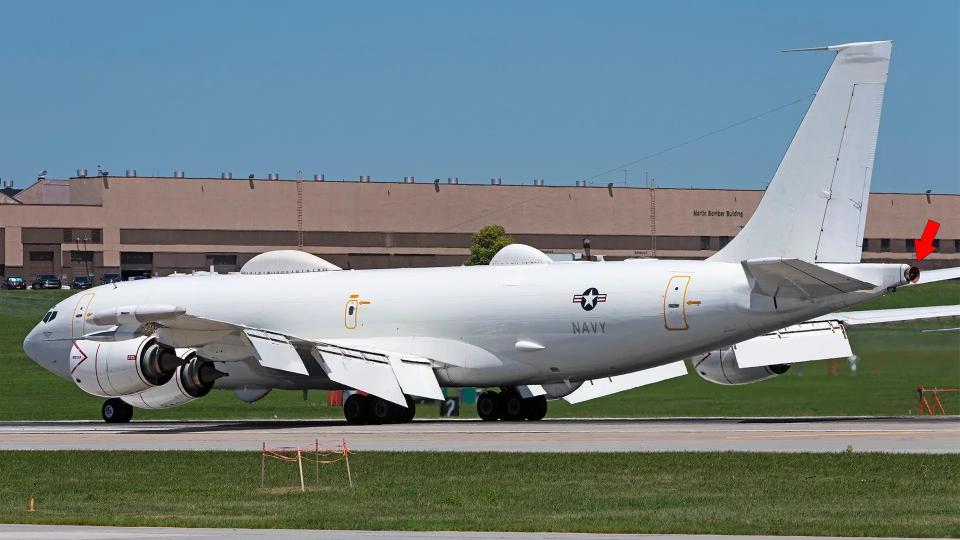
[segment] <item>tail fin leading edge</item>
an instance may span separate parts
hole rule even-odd
[[[809,262],[859,263],[860,259],[880,117],[892,46],[890,40],[831,46],[824,49],[836,51],[837,55],[807,112],[756,211],[740,233],[709,260],[725,262],[739,262],[750,259],[775,257],[800,259]]]

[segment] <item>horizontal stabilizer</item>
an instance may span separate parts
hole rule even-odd
[[[954,279],[960,279],[960,267],[952,267],[933,270],[927,270],[921,271],[918,281],[914,284],[923,284],[947,280]]]
[[[739,368],[747,368],[846,357],[852,355],[851,348],[842,324],[836,321],[819,321],[802,323],[738,343],[733,346]]]
[[[960,305],[949,305],[945,306],[936,306],[871,310],[830,313],[812,320],[815,321],[825,321],[834,320],[839,321],[848,326],[896,323],[909,321],[930,320],[960,318]]]
[[[754,259],[741,262],[752,283],[753,292],[772,297],[799,299],[803,300],[823,297],[863,290],[870,290],[876,288],[873,284],[858,280],[840,273],[797,259]]]
[[[376,396],[406,408],[407,404],[397,377],[388,358],[381,355],[367,355],[362,352],[325,344],[320,344],[313,348],[311,352],[330,379],[344,385]]]
[[[687,371],[685,362],[679,361],[672,363],[627,374],[585,381],[578,389],[562,398],[572,404],[578,403],[665,380],[686,375]]]
[[[303,375],[309,374],[300,356],[294,347],[284,335],[263,330],[245,329],[244,334],[254,349],[255,355],[260,364],[265,367]]]

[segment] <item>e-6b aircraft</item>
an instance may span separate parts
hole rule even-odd
[[[130,421],[133,408],[169,408],[199,399],[214,389],[232,389],[239,399],[253,403],[274,389],[354,389],[343,406],[349,423],[404,422],[414,418],[414,397],[442,399],[441,387],[499,387],[479,395],[477,409],[483,420],[539,420],[545,416],[550,398],[578,402],[687,374],[686,358],[699,376],[719,384],[756,383],[785,373],[793,363],[851,355],[846,325],[958,315],[957,306],[863,312],[835,312],[917,282],[958,277],[958,268],[923,273],[908,265],[859,263],[891,43],[883,41],[823,47],[837,54],[753,217],[731,242],[708,260],[630,260],[618,262],[555,262],[533,247],[516,244],[499,251],[489,266],[345,271],[313,255],[296,251],[274,251],[255,256],[235,275],[188,275],[102,285],[72,296],[53,307],[23,341],[26,353],[43,367],[106,400],[101,412],[108,423]]]

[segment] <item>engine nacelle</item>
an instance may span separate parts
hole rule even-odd
[[[135,407],[146,409],[164,409],[179,406],[209,394],[217,378],[227,375],[215,369],[213,362],[198,358],[193,350],[184,356],[187,362],[177,368],[171,379],[163,385],[151,388],[137,394],[124,396],[120,399]]]
[[[140,337],[132,339],[112,342],[81,340],[76,341],[70,355],[71,377],[82,390],[93,395],[104,397],[116,397],[140,392],[152,387],[162,386],[170,380],[178,366],[184,362],[173,349],[160,345],[153,337]]]
[[[710,382],[723,385],[738,385],[754,383],[769,379],[786,373],[791,365],[785,364],[745,368],[737,367],[736,354],[732,347],[727,347],[719,350],[715,350],[692,359],[693,366],[698,375]]]

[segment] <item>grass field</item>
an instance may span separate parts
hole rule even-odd
[[[267,488],[261,490],[259,453],[129,452],[1,452],[0,457],[0,523],[18,523],[279,528],[625,532],[867,536],[956,537],[960,534],[960,457],[950,455],[681,453],[663,454],[565,454],[361,453],[350,456],[355,488],[347,487],[342,463],[322,467],[317,488],[312,465],[306,468],[309,492],[298,492],[295,465],[269,462]],[[36,496],[38,512],[26,513],[30,495]]]
[[[857,372],[853,373],[845,360],[838,363],[836,375],[829,374],[829,361],[796,366],[785,375],[759,384],[734,387],[716,386],[693,375],[573,406],[561,401],[552,402],[549,417],[622,417],[753,415],[902,415],[916,412],[915,386],[960,387],[960,333],[920,333],[924,329],[957,325],[932,322],[850,330],[853,348],[859,357]],[[0,291],[0,420],[79,419],[98,419],[101,400],[83,393],[71,383],[45,371],[23,355],[21,340],[53,303],[69,295],[71,291]],[[227,391],[216,391],[204,398],[181,407],[163,411],[135,411],[138,419],[310,418],[343,417],[339,408],[326,406],[326,392],[312,391],[304,402],[300,392],[275,391],[255,404],[244,404]],[[896,293],[857,308],[872,309],[960,303],[960,282],[955,281],[901,289]],[[954,394],[944,402],[948,413],[960,414],[960,395]],[[438,417],[439,406],[420,406],[417,417]],[[462,416],[475,417],[473,406],[462,406]]]

